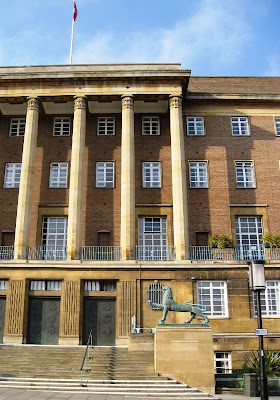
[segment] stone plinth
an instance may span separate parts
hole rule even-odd
[[[172,378],[181,382],[212,394],[215,394],[214,360],[214,356],[212,330],[209,326],[205,326],[196,324],[198,325],[165,325],[156,327],[155,342],[155,371],[164,376]]]
[[[133,333],[129,335],[129,351],[154,351],[154,334],[152,333],[142,333],[136,334],[138,333]]]

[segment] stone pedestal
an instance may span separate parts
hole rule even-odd
[[[212,331],[211,327],[200,325],[165,325],[156,327],[155,342],[155,371],[164,376],[172,378],[193,387],[211,394],[215,394],[214,358]]]

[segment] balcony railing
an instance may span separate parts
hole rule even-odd
[[[27,260],[45,260],[50,261],[54,260],[57,261],[66,260],[67,258],[67,247],[65,246],[30,246],[28,247],[27,248]]]
[[[121,247],[113,246],[83,246],[85,247],[81,247],[81,260],[84,261],[117,261],[121,260]]]
[[[10,260],[14,258],[14,246],[0,246],[0,260]]]
[[[135,252],[134,257],[136,260],[151,261],[173,261],[175,258],[175,249],[173,246],[167,247],[169,246],[136,246],[135,248]]]
[[[266,248],[263,246],[246,246],[231,248],[213,248],[209,246],[190,246],[190,259],[194,261],[230,261],[263,260],[280,260],[280,249],[272,248]]]

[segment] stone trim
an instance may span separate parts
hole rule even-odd
[[[36,97],[29,97],[27,103],[27,112],[32,110],[35,111],[39,112],[39,99]]]
[[[182,108],[182,96],[175,96],[171,95],[169,98],[169,105],[170,109],[177,108],[183,109]]]
[[[86,97],[84,96],[75,96],[74,99],[74,111],[78,110],[76,109],[81,109],[86,111],[87,106]]]
[[[123,100],[121,100],[122,106],[122,110],[126,109],[130,109],[134,110],[134,99],[132,95],[131,96],[123,95],[121,99]]]

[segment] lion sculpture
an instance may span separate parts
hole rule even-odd
[[[184,312],[190,312],[191,315],[188,321],[184,322],[187,324],[191,323],[195,317],[200,317],[204,319],[203,324],[208,324],[209,321],[207,316],[203,313],[206,309],[206,307],[198,304],[191,304],[190,305],[191,301],[186,301],[185,304],[180,304],[174,301],[173,298],[172,289],[167,286],[162,286],[163,295],[162,304],[154,303],[149,300],[147,302],[150,308],[153,307],[163,309],[163,317],[159,320],[159,324],[165,324],[166,317],[169,311]]]

